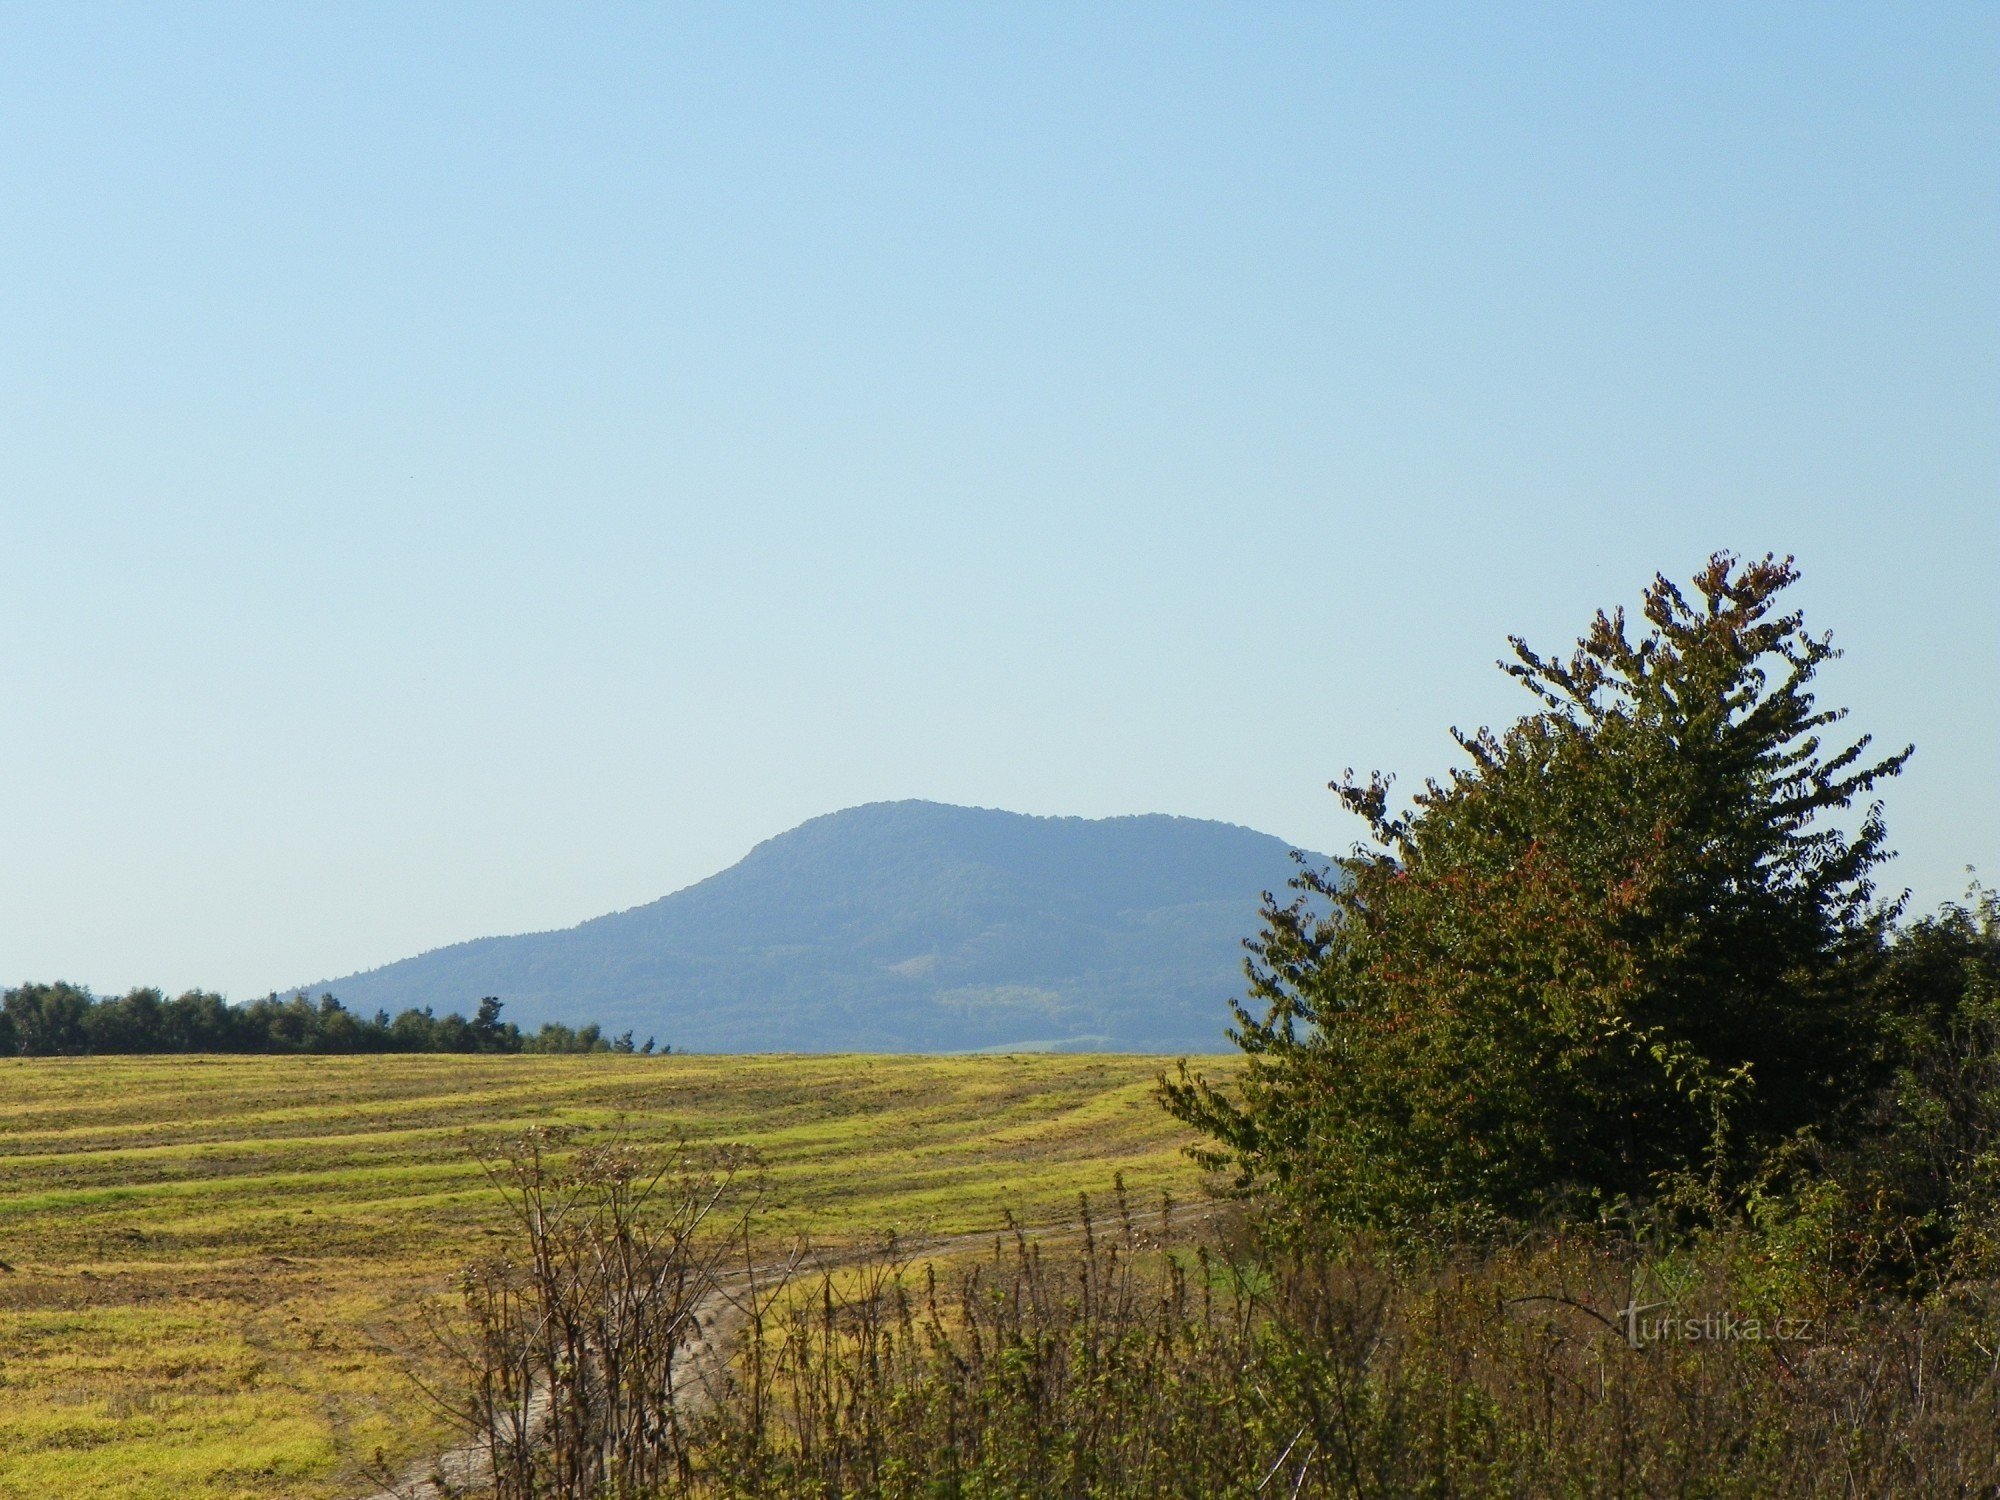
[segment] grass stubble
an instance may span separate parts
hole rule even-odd
[[[558,1124],[644,1142],[739,1142],[766,1163],[760,1227],[774,1245],[805,1235],[823,1246],[994,1230],[1006,1212],[1057,1222],[1121,1173],[1135,1195],[1196,1191],[1182,1131],[1151,1098],[1157,1059],[1109,1056],[893,1057],[155,1057],[0,1061],[0,1320],[0,1498],[339,1497],[365,1492],[371,1464],[399,1465],[436,1450],[446,1436],[411,1387],[410,1311],[504,1233],[497,1199],[467,1147],[467,1137]]]

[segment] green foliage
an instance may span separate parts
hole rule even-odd
[[[1876,977],[1872,998],[1882,1021],[1881,1081],[1866,1098],[1859,1129],[1831,1145],[1808,1144],[1779,1174],[1760,1210],[1772,1241],[1812,1244],[1816,1256],[1877,1284],[1908,1285],[1918,1290],[2000,1274],[2000,894],[1976,890],[1969,903],[1948,905],[1894,934]]]
[[[169,1001],[156,989],[135,989],[124,996],[99,998],[77,985],[25,983],[0,995],[0,1056],[185,1053],[308,1053],[427,1052],[470,1053],[635,1051],[629,1034],[607,1041],[595,1024],[577,1028],[549,1022],[530,1035],[500,1018],[502,1003],[493,996],[482,999],[472,1021],[454,1012],[437,1018],[428,1007],[366,1018],[350,1012],[331,994],[314,1001],[302,993],[282,1001],[275,995],[234,1007],[217,995],[193,990]]]
[[[1834,1121],[1872,1054],[1869,972],[1889,914],[1873,905],[1870,872],[1886,856],[1879,807],[1868,807],[1852,832],[1828,820],[1898,771],[1911,751],[1869,761],[1866,737],[1834,750],[1822,736],[1845,712],[1818,708],[1808,685],[1835,649],[1775,602],[1797,575],[1789,560],[1743,563],[1719,553],[1694,580],[1694,599],[1662,576],[1644,594],[1645,632],[1634,637],[1622,612],[1600,613],[1567,662],[1544,657],[1516,638],[1510,671],[1540,705],[1505,731],[1455,735],[1471,761],[1392,814],[1389,779],[1347,777],[1333,788],[1373,836],[1336,870],[1302,868],[1292,902],[1268,901],[1248,972],[1261,1017],[1238,1004],[1233,1036],[1250,1062],[1233,1094],[1183,1068],[1162,1086],[1167,1107],[1210,1137],[1202,1159],[1305,1217],[1412,1232],[1479,1233],[1562,1206],[1690,1196],[1709,1206],[1749,1180],[1767,1151],[1800,1130]]]
[[[1904,1218],[1913,1245],[1932,1243],[1951,1274],[1989,1277],[2000,1273],[2000,894],[1988,891],[1914,925],[1894,946],[1881,987],[1892,1022],[1893,1076],[1870,1121],[1876,1146],[1870,1164],[1877,1198]]]

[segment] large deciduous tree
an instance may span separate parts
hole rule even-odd
[[[1818,707],[1809,684],[1836,650],[1776,602],[1798,575],[1791,561],[1714,556],[1686,591],[1661,576],[1646,591],[1640,632],[1618,611],[1600,613],[1567,660],[1543,656],[1516,637],[1507,670],[1535,695],[1537,707],[1502,733],[1455,734],[1469,761],[1392,812],[1388,778],[1347,776],[1333,788],[1372,836],[1334,870],[1303,869],[1290,901],[1268,900],[1248,968],[1255,1012],[1238,1003],[1233,1037],[1248,1059],[1234,1086],[1216,1086],[1185,1066],[1163,1085],[1167,1107],[1205,1132],[1202,1159],[1316,1219],[1403,1229],[1475,1230],[1570,1201],[1643,1200],[1698,1173],[1713,1188],[1744,1172],[1772,1142],[1829,1119],[1871,1051],[1866,969],[1889,915],[1874,899],[1870,872],[1887,856],[1879,804],[1840,819],[1912,753],[1870,759],[1867,736],[1836,748],[1824,736],[1846,711]]]

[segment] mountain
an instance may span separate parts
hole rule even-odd
[[[1294,869],[1287,844],[1266,834],[1219,822],[1152,814],[1087,821],[906,801],[865,805],[817,818],[759,845],[730,869],[651,903],[558,931],[474,940],[305,989],[336,994],[352,1009],[469,1009],[483,995],[497,995],[520,1024],[590,1021],[694,1051],[930,1051],[1054,1047],[1069,1050],[1210,1051],[1222,1048],[1229,998],[1243,994],[1242,939],[1257,932],[1260,893],[1281,888]]]

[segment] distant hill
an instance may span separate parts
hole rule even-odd
[[[654,902],[560,931],[474,940],[311,987],[363,1011],[421,1006],[466,1010],[483,995],[500,996],[512,1021],[592,1021],[692,1051],[925,1051],[1015,1048],[1198,1051],[1221,1049],[1229,999],[1243,993],[1241,940],[1257,931],[1260,893],[1282,888],[1294,869],[1287,844],[1271,836],[1224,823],[1155,814],[1087,821],[910,801],[865,805],[815,819],[759,845],[730,869]]]

